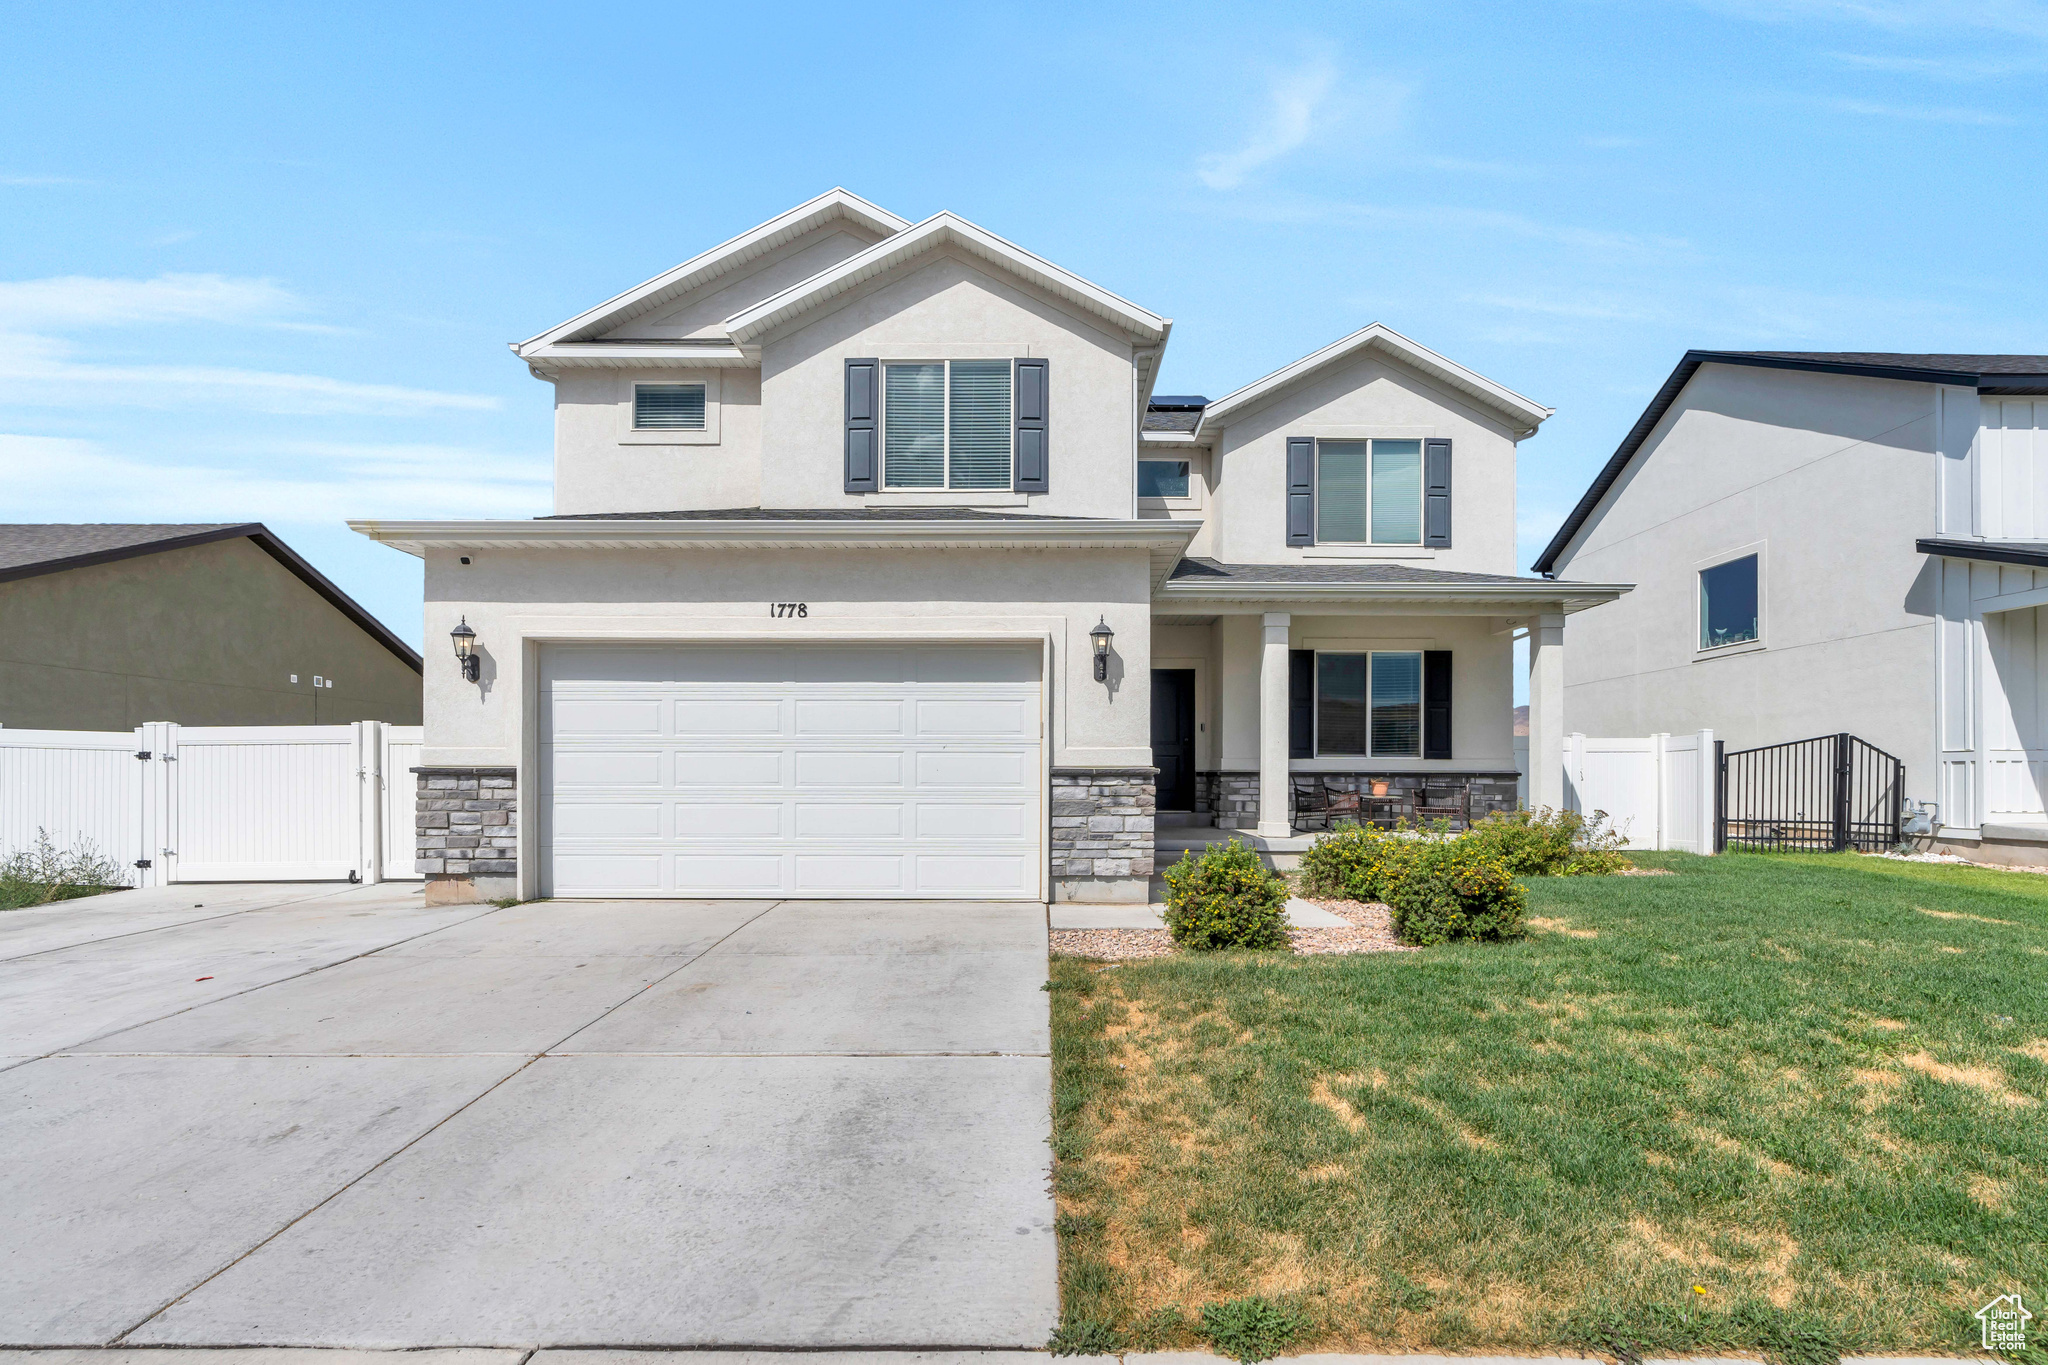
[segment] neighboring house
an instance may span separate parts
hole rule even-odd
[[[1522,622],[1554,639],[1566,613],[1619,591],[1513,576],[1515,451],[1549,410],[1376,324],[1216,401],[1152,398],[1171,322],[947,212],[915,224],[834,190],[512,348],[556,393],[556,515],[527,522],[359,522],[356,529],[425,558],[428,635],[473,630],[472,665],[444,655],[428,672],[420,864],[436,899],[486,895],[1143,899],[1153,867],[1154,809],[1283,839],[1337,787],[1386,778],[1392,803],[1485,810],[1512,802],[1512,639]],[[1560,673],[1536,669],[1556,749]]]
[[[205,726],[343,723],[366,719],[418,725],[421,713],[420,656],[259,523],[236,524],[0,524],[0,726],[37,729],[126,730],[153,720]]]
[[[1692,351],[1688,352],[1535,564],[1540,573],[1637,583],[1636,592],[1579,620],[1567,680],[1567,726],[1584,734],[1633,735],[1712,728],[1731,750],[1848,731],[1904,761],[1906,798],[1937,802],[1943,840],[1978,857],[2048,861],[2043,789],[2048,769],[2048,477],[2048,356]]]

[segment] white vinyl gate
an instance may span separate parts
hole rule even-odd
[[[1636,849],[1686,851],[1710,855],[1714,848],[1714,746],[1712,730],[1689,735],[1658,734],[1646,737],[1608,738],[1572,734],[1564,737],[1566,807],[1587,814],[1601,812]]]
[[[182,882],[327,880],[372,882],[418,877],[412,868],[415,782],[409,770],[419,759],[421,729],[369,722],[336,726],[193,727],[158,721],[125,733],[0,729],[0,857],[28,847],[42,830],[60,850],[93,848],[125,869],[137,887]]]

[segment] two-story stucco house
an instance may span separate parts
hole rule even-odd
[[[513,348],[556,399],[556,515],[525,522],[354,523],[361,532],[425,558],[428,636],[464,632],[427,676],[419,862],[437,899],[483,895],[1141,900],[1153,869],[1154,807],[1185,823],[1221,822],[1272,841],[1332,802],[1474,814],[1513,801],[1512,639],[1533,626],[1537,744],[1558,750],[1563,616],[1616,591],[1513,576],[1515,451],[1549,410],[1378,325],[1369,327],[1216,401],[1152,397],[1171,322],[947,212],[915,223],[833,190]]]
[[[1941,840],[1974,858],[2048,862],[2048,620],[2048,356],[1692,351],[1678,365],[1537,561],[1541,573],[1636,583],[1635,592],[1576,621],[1565,703],[1568,727],[1587,734],[1634,735],[1712,728],[1731,750],[1848,731],[1904,761],[1906,798],[1936,804]]]

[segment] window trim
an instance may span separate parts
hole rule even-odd
[[[1313,649],[1316,660],[1312,673],[1313,683],[1311,696],[1312,752],[1315,761],[1330,760],[1404,760],[1423,763],[1426,750],[1426,737],[1424,733],[1426,700],[1421,694],[1424,683],[1427,648],[1376,648],[1368,644],[1365,648]],[[1372,719],[1372,684],[1376,656],[1397,654],[1413,656],[1416,660],[1418,684],[1416,747],[1413,754],[1379,754],[1373,742]],[[1322,747],[1321,722],[1321,678],[1320,659],[1326,653],[1331,655],[1364,656],[1366,660],[1363,703],[1365,710],[1365,753],[1325,753]]]
[[[877,416],[876,427],[879,463],[876,495],[965,494],[980,496],[1014,492],[1016,481],[1016,368],[1012,357],[961,355],[944,358],[897,357],[880,359],[876,396]],[[951,442],[952,366],[956,362],[991,363],[1000,360],[1007,364],[1010,419],[1006,427],[1009,478],[1002,486],[981,488],[957,487],[951,483],[953,454]],[[889,482],[888,457],[888,371],[891,366],[942,365],[941,392],[942,484],[895,486]]]
[[[621,381],[616,400],[620,409],[618,442],[623,445],[653,445],[666,446],[719,444],[721,383],[719,370],[688,370],[678,374],[642,373],[626,375]],[[705,424],[703,430],[641,429],[634,425],[637,389],[643,385],[672,385],[697,384],[705,389]]]
[[[1765,540],[1729,549],[1695,560],[1692,567],[1691,620],[1689,626],[1692,660],[1696,662],[1757,652],[1767,648],[1767,606],[1768,564]],[[1704,574],[1709,570],[1753,555],[1757,560],[1757,631],[1755,639],[1716,646],[1706,646],[1701,643],[1706,608]]]
[[[1314,540],[1308,548],[1327,547],[1380,550],[1427,550],[1426,503],[1427,497],[1424,437],[1372,435],[1367,436],[1316,436],[1313,491]],[[1321,477],[1324,444],[1339,443],[1366,445],[1366,502],[1364,521],[1368,540],[1324,540],[1321,534],[1324,502]],[[1383,542],[1371,539],[1377,493],[1377,480],[1373,473],[1374,448],[1379,441],[1415,442],[1418,478],[1415,505],[1417,534],[1414,540]]]

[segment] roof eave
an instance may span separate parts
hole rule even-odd
[[[1567,614],[1611,601],[1634,589],[1634,584],[1577,583],[1560,581],[1523,584],[1350,583],[1250,583],[1226,584],[1175,579],[1155,594],[1159,600],[1183,604],[1204,601],[1223,603],[1300,601],[1327,605],[1333,601],[1362,603],[1416,603],[1497,604],[1507,608],[1527,609],[1531,604],[1560,603]]]

